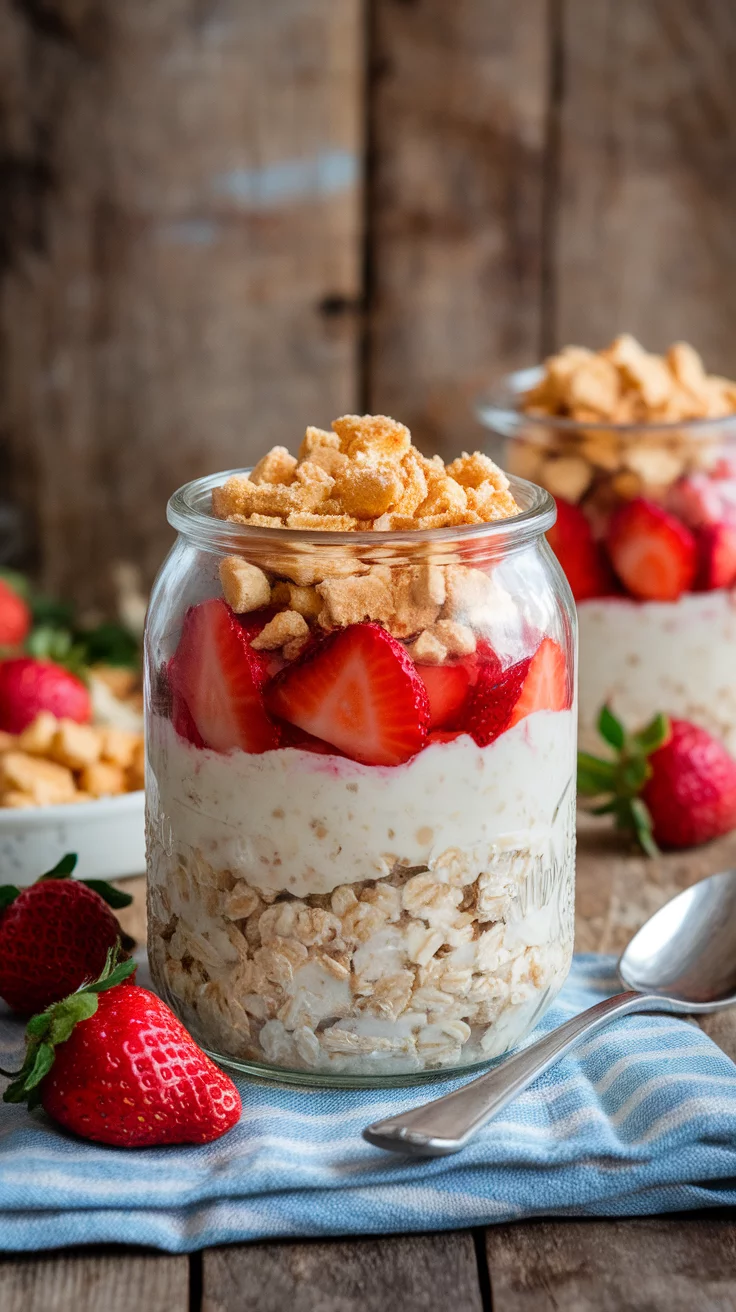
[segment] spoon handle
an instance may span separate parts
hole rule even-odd
[[[510,1057],[492,1070],[449,1094],[405,1112],[374,1123],[363,1130],[363,1137],[375,1146],[406,1154],[431,1157],[449,1155],[462,1149],[478,1129],[494,1116],[536,1078],[566,1054],[581,1040],[619,1016],[637,1011],[666,1009],[661,999],[634,992],[626,992],[601,1002],[574,1017],[529,1047]]]

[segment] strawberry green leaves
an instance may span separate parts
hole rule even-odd
[[[111,909],[118,910],[129,906],[132,902],[132,896],[110,885],[107,881],[95,879],[87,879],[80,881],[102,898]],[[40,876],[36,883],[70,878],[79,860],[75,853],[66,853],[54,868]],[[20,894],[20,889],[13,885],[0,886],[0,912],[14,901]]]
[[[133,959],[117,961],[119,947],[109,951],[104,968],[97,980],[81,985],[78,990],[30,1019],[26,1027],[26,1053],[22,1069],[14,1075],[3,1095],[3,1101],[10,1103],[28,1102],[29,1109],[40,1103],[40,1085],[53,1066],[56,1046],[66,1042],[76,1025],[94,1015],[98,1007],[97,995],[125,981],[137,968]]]
[[[601,799],[598,805],[592,808],[594,815],[613,815],[617,829],[634,833],[644,851],[652,857],[659,852],[652,833],[651,816],[640,794],[652,773],[648,758],[668,741],[671,732],[669,720],[659,713],[638,733],[629,733],[607,705],[600,712],[598,728],[602,738],[615,754],[612,758],[600,758],[585,752],[578,752],[578,791],[581,796]]]

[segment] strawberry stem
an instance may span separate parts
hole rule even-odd
[[[651,817],[647,807],[640,795],[652,772],[648,758],[669,739],[672,730],[666,716],[658,714],[640,731],[630,734],[608,706],[604,706],[599,714],[598,727],[601,736],[614,753],[613,758],[603,759],[582,751],[578,753],[578,792],[583,796],[602,799],[592,810],[593,815],[613,815],[616,829],[633,832],[647,856],[656,856],[659,850],[653,837]]]
[[[76,1024],[89,1018],[96,1012],[98,1004],[97,995],[123,982],[132,974],[136,967],[134,959],[117,961],[120,948],[119,941],[108,953],[104,967],[97,980],[83,984],[73,993],[30,1019],[26,1027],[26,1052],[22,1068],[18,1073],[2,1072],[12,1080],[3,1094],[3,1101],[10,1103],[28,1102],[29,1109],[40,1102],[39,1086],[53,1065],[56,1046],[65,1042],[70,1036]]]

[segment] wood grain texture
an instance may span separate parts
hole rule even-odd
[[[725,1216],[692,1218],[640,1218],[619,1221],[541,1222],[499,1227],[486,1231],[486,1243],[494,1312],[696,1312],[731,1312],[736,1305],[736,1223]]]
[[[0,1259],[0,1306],[3,1312],[189,1312],[189,1264],[187,1258],[118,1250],[102,1253],[82,1250],[76,1253],[42,1256],[24,1256]]]
[[[371,130],[373,158],[369,196],[370,284],[368,372],[368,408],[401,416],[424,451],[453,456],[464,446],[473,449],[484,441],[472,414],[470,402],[493,374],[537,358],[540,346],[543,173],[547,100],[547,53],[546,0],[452,0],[424,0],[420,3],[374,0]]]
[[[149,583],[171,538],[165,519],[166,498],[177,485],[198,474],[247,462],[273,443],[297,444],[306,425],[355,408],[362,260],[363,0],[282,0],[275,6],[233,0],[47,0],[0,0],[0,339],[0,479],[1,497],[20,502],[35,530],[42,582],[86,605],[107,603],[111,563],[122,557],[137,562]]]
[[[713,371],[733,371],[736,352],[736,247],[732,238],[736,203],[736,83],[732,75],[736,50],[736,7],[721,0],[560,0],[561,98],[557,109],[559,149],[555,248],[552,258],[555,344],[572,341],[599,347],[624,328],[635,333],[650,347],[659,349],[678,338],[686,338],[700,348]]]
[[[457,1312],[481,1312],[482,1308],[473,1238],[467,1233],[352,1240],[332,1243],[259,1244],[211,1250],[204,1254],[202,1312],[310,1312],[446,1312],[450,1307]]]

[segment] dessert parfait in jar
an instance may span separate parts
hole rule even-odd
[[[180,535],[154,587],[146,638],[149,950],[155,984],[198,1041],[218,1059],[244,1070],[314,1083],[386,1083],[479,1064],[517,1044],[547,1009],[569,972],[573,935],[575,762],[575,615],[569,588],[544,535],[555,519],[552,497],[522,479],[509,479],[483,454],[464,455],[448,466],[417,452],[404,425],[382,416],[343,416],[327,431],[308,428],[297,457],[275,447],[250,471],[215,475],[186,485],[169,502],[169,519]]]
[[[577,602],[580,640],[579,719],[581,747],[597,750],[597,724],[602,705],[608,704],[629,729],[638,729],[658,712],[696,723],[717,737],[736,754],[736,382],[707,374],[699,355],[686,343],[675,343],[663,357],[646,352],[632,337],[623,334],[600,352],[569,346],[537,369],[523,370],[505,379],[479,406],[479,417],[497,434],[509,439],[504,463],[510,470],[539,482],[557,498],[558,518],[549,539],[563,566]]]

